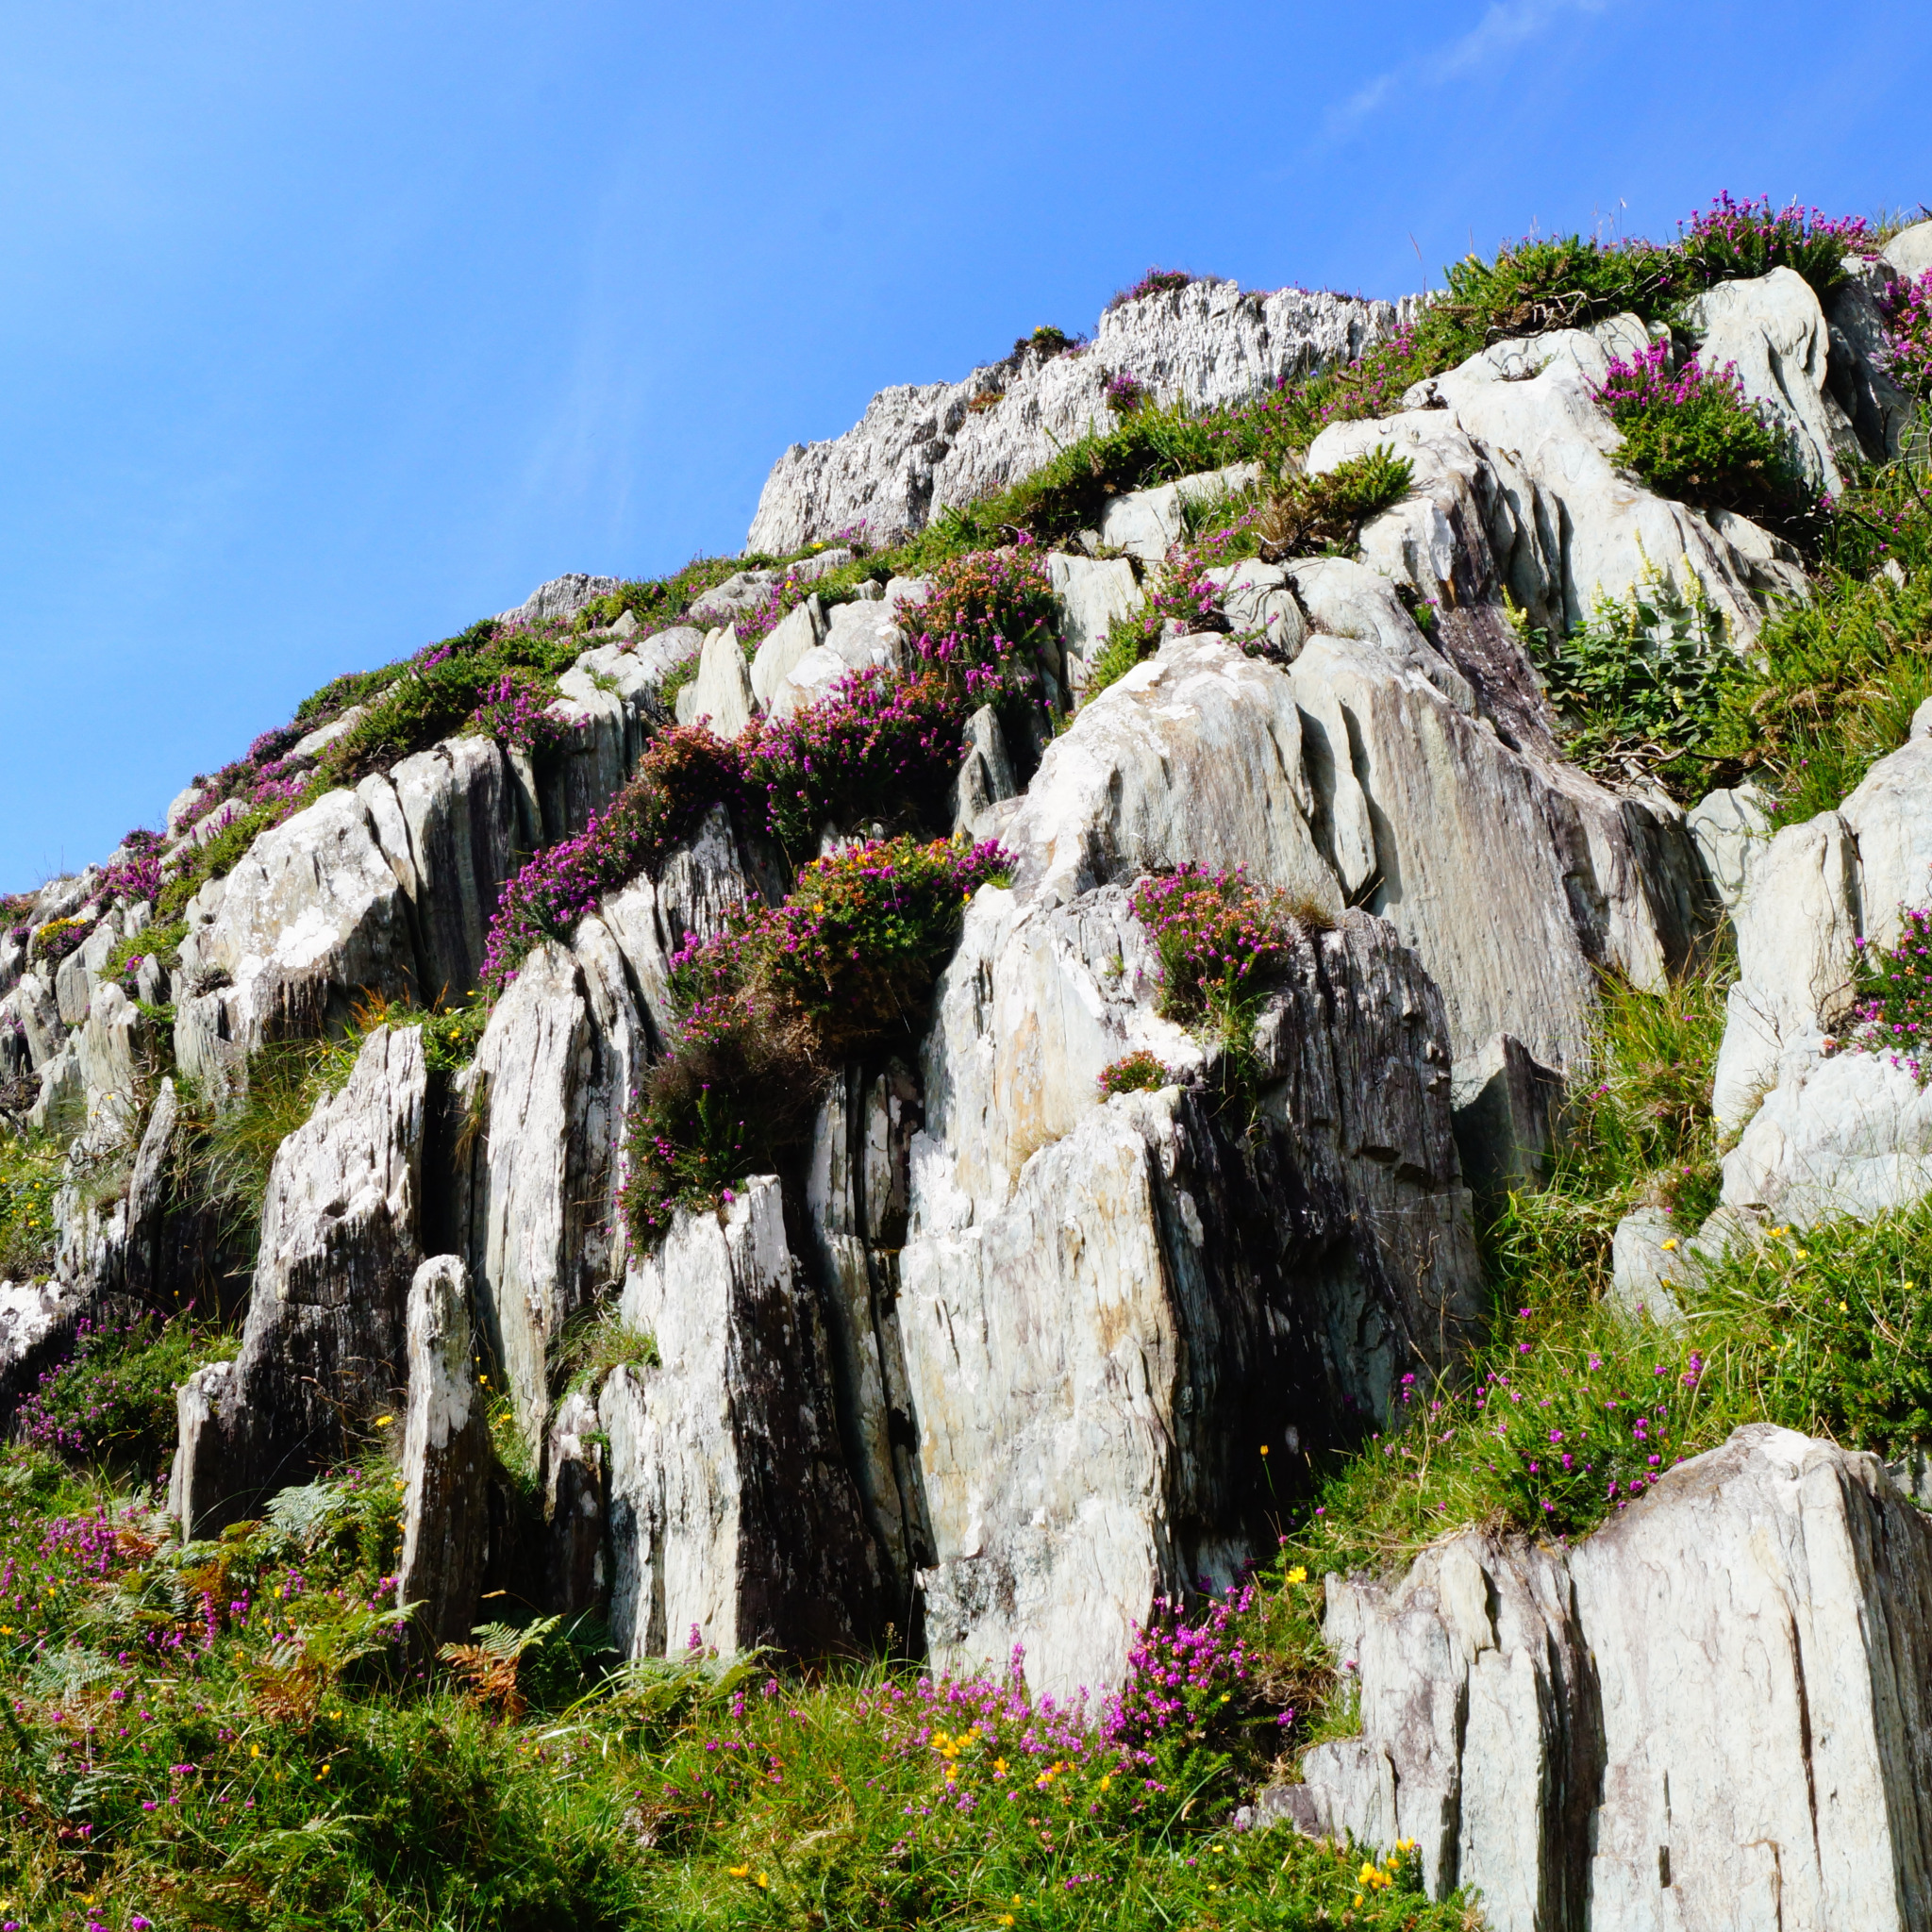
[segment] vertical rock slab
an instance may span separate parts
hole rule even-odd
[[[428,1077],[419,1030],[378,1027],[367,1037],[346,1086],[319,1101],[309,1120],[285,1141],[274,1158],[262,1215],[260,1245],[240,1356],[225,1374],[196,1377],[180,1393],[181,1432],[170,1488],[170,1506],[188,1536],[204,1536],[250,1512],[262,1497],[325,1466],[378,1410],[394,1408],[406,1380],[406,1301],[420,1257],[421,1165]]]
[[[467,1638],[475,1619],[487,1541],[491,1444],[473,1357],[467,1273],[459,1257],[439,1256],[421,1264],[410,1285],[407,1311],[408,1396],[403,1445],[404,1538],[397,1580],[398,1605],[419,1605],[418,1621],[426,1648]]]
[[[725,1652],[766,1642],[805,1657],[851,1652],[866,1643],[874,1625],[879,1587],[855,1487],[844,1464],[832,1408],[831,1376],[818,1305],[790,1249],[781,1190],[774,1176],[759,1176],[714,1214],[679,1214],[657,1251],[635,1261],[621,1300],[625,1323],[656,1338],[660,1367],[616,1369],[606,1382],[597,1407],[608,1442],[613,1572],[610,1620],[615,1642],[634,1657],[683,1649],[691,1630]]]
[[[1925,1791],[1923,1747],[1932,1712],[1932,1525],[1888,1480],[1877,1459],[1762,1424],[1739,1429],[1724,1446],[1667,1472],[1642,1501],[1572,1550],[1525,1549],[1469,1532],[1423,1555],[1397,1585],[1331,1577],[1325,1635],[1360,1681],[1361,1735],[1308,1753],[1305,1786],[1277,1789],[1269,1807],[1317,1831],[1420,1840],[1431,1890],[1477,1885],[1495,1932],[1618,1932],[1785,1926],[1897,1932],[1932,1924],[1932,1802]]]

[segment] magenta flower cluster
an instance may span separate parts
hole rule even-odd
[[[1101,1723],[1101,1735],[1109,1743],[1144,1751],[1173,1734],[1191,1734],[1198,1739],[1227,1727],[1230,1717],[1243,1718],[1255,1660],[1241,1631],[1241,1622],[1255,1607],[1255,1585],[1245,1582],[1208,1600],[1207,1614],[1194,1624],[1187,1622],[1181,1602],[1158,1599],[1150,1624],[1138,1633],[1122,1690],[1107,1702]],[[1294,1721],[1292,1708],[1276,1715],[1274,1724],[1285,1731]]]
[[[139,829],[125,836],[121,856],[103,868],[98,891],[103,901],[120,899],[131,903],[157,899],[161,886],[161,842],[158,834]]]
[[[1874,947],[1863,937],[1854,941],[1859,955],[1859,991],[1844,1024],[1824,1042],[1824,1054],[1856,1053],[1880,1058],[1908,1074],[1922,1088],[1932,1080],[1932,908],[1902,908],[1900,937],[1889,947]]]
[[[542,681],[529,673],[512,670],[481,688],[469,722],[476,731],[517,752],[539,757],[556,748],[567,734],[567,726],[547,708],[552,699]]]
[[[1130,414],[1140,409],[1148,399],[1149,391],[1147,386],[1130,371],[1124,369],[1110,375],[1104,387],[1104,398],[1108,408],[1118,414]]]
[[[1886,329],[1889,371],[1898,385],[1922,401],[1932,398],[1932,269],[1914,278],[1900,278],[1886,291],[1881,302]]]
[[[1054,655],[1058,607],[1044,559],[1024,531],[1011,547],[972,553],[941,563],[933,571],[925,602],[904,612],[917,653],[930,666],[961,683],[973,705],[1030,696],[1040,689],[1041,666]]]
[[[1725,391],[1740,409],[1748,407],[1735,362],[1727,362],[1719,369],[1705,369],[1693,352],[1674,375],[1671,367],[1671,344],[1662,339],[1627,359],[1612,358],[1603,383],[1594,390],[1595,398],[1615,419],[1621,409],[1647,409],[1657,407],[1685,408],[1717,391]]]
[[[1163,1008],[1177,1018],[1235,1017],[1257,992],[1268,973],[1291,956],[1292,939],[1277,894],[1253,885],[1242,868],[1214,872],[1191,862],[1168,874],[1144,877],[1135,886],[1130,902],[1134,914],[1152,935],[1161,960]]]

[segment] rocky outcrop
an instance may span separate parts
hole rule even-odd
[[[1104,396],[1108,378],[1122,370],[1133,374],[1161,400],[1205,405],[1242,400],[1283,379],[1353,358],[1393,328],[1395,306],[1291,289],[1266,294],[1241,291],[1232,282],[1203,281],[1111,308],[1100,320],[1092,342],[1074,353],[1043,357],[1030,350],[976,370],[961,382],[899,386],[877,392],[854,428],[829,441],[791,446],[764,484],[747,546],[781,556],[812,541],[860,530],[874,546],[900,540],[947,506],[968,503],[1041,466],[1066,442],[1114,424]]]
[[[1807,1225],[1840,1213],[1865,1217],[1915,1201],[1932,1189],[1932,1108],[1910,1070],[1880,1053],[1830,1051],[1832,1032],[1854,1002],[1858,948],[1896,942],[1904,910],[1932,903],[1932,704],[1915,716],[1907,744],[1876,763],[1839,809],[1786,828],[1753,849],[1733,915],[1740,973],[1727,996],[1726,1024],[1715,1074],[1713,1108],[1720,1123],[1740,1136],[1724,1163],[1725,1224],[1769,1219]]]
[[[626,1325],[655,1338],[658,1366],[615,1369],[600,1392],[597,1410],[608,1443],[610,1520],[615,1557],[609,1613],[614,1642],[630,1657],[659,1656],[701,1641],[729,1652],[766,1643],[807,1657],[856,1652],[878,1630],[880,1591],[857,1493],[841,1454],[823,1324],[788,1243],[782,1191],[774,1176],[755,1177],[715,1214],[680,1214],[656,1253],[640,1257],[625,1283],[620,1309]]]
[[[924,1057],[926,1121],[908,1144],[908,1233],[897,1260],[896,1337],[881,1356],[881,1384],[903,1373],[918,1441],[919,1507],[934,1553],[923,1574],[928,1646],[947,1667],[976,1665],[1025,1644],[1028,1684],[1058,1695],[1118,1681],[1132,1631],[1160,1593],[1233,1572],[1261,1542],[1260,1443],[1324,1440],[1349,1416],[1378,1411],[1407,1363],[1441,1360],[1474,1312],[1475,1261],[1451,1134],[1445,1028],[1438,995],[1385,923],[1357,912],[1307,940],[1255,1030],[1262,1078],[1256,1128],[1245,1138],[1218,1124],[1201,1091],[1177,1088],[1103,1102],[1094,1075],[1133,1048],[1198,1068],[1202,1048],[1153,1014],[1154,957],[1118,886],[1068,903],[983,889],[944,979]]]
[[[397,1574],[397,1603],[417,1607],[417,1623],[426,1648],[465,1638],[474,1623],[487,1542],[489,1481],[492,1457],[473,1349],[467,1275],[460,1257],[441,1255],[423,1263],[410,1284],[406,1312],[407,1407],[402,1457],[404,1541]]]
[[[1877,1459],[1760,1424],[1739,1430],[1725,1446],[1673,1469],[1613,1523],[1574,1548],[1507,1544],[1470,1531],[1424,1553],[1397,1585],[1330,1577],[1324,1635],[1359,1690],[1360,1736],[1308,1752],[1305,1783],[1264,1793],[1263,1813],[1375,1844],[1416,1839],[1431,1890],[1476,1886],[1496,1932],[1638,1932],[1638,1928],[1815,1927],[1902,1932],[1932,1923],[1932,1824],[1920,1742],[1932,1727],[1932,1524],[1890,1484]]]
[[[249,1513],[261,1497],[325,1467],[378,1412],[393,1416],[407,1379],[406,1319],[408,1291],[421,1257],[419,1222],[427,1074],[419,1030],[378,1027],[367,1037],[346,1086],[319,1101],[309,1121],[289,1137],[275,1156],[262,1213],[259,1253],[239,1358],[200,1372],[179,1393],[180,1438],[170,1484],[169,1507],[188,1536],[205,1536]]]

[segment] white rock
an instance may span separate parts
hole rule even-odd
[[[1099,534],[1103,546],[1126,552],[1148,562],[1158,562],[1186,533],[1184,508],[1239,494],[1259,482],[1259,467],[1253,463],[1241,463],[1212,472],[1183,477],[1165,485],[1112,497],[1100,519]]]
[[[487,1537],[491,1451],[473,1352],[466,1271],[459,1257],[441,1256],[423,1262],[411,1281],[407,1307],[408,1394],[402,1455],[404,1539],[397,1574],[397,1605],[419,1605],[418,1624],[429,1648],[469,1636],[480,1588]]]
[[[991,808],[1015,796],[1019,790],[996,711],[989,705],[974,711],[967,721],[960,770],[955,786],[954,834],[976,839]]]
[[[1904,228],[1888,242],[1881,252],[1883,258],[1899,275],[1915,278],[1932,269],[1932,221],[1923,221]]]
[[[774,570],[754,569],[739,572],[691,602],[688,613],[694,622],[709,627],[729,626],[765,600],[781,575]]]
[[[696,677],[679,692],[675,708],[679,724],[705,724],[721,739],[735,740],[755,714],[755,697],[745,660],[734,628],[727,626],[707,634]]]
[[[1757,278],[1722,282],[1686,305],[1687,326],[1697,341],[1701,365],[1713,371],[1734,364],[1745,394],[1789,439],[1812,488],[1839,494],[1843,485],[1840,461],[1858,454],[1851,425],[1826,387],[1830,337],[1819,299],[1803,277],[1785,266]]]
[[[1129,561],[1124,558],[1099,561],[1054,551],[1046,558],[1053,590],[1061,602],[1061,641],[1067,656],[1068,681],[1076,694],[1084,689],[1087,668],[1106,642],[1112,622],[1140,608],[1145,598]]]
[[[774,694],[806,655],[824,642],[827,623],[815,593],[787,615],[759,644],[751,668],[751,685],[760,708],[770,709]]]
[[[1307,634],[1308,625],[1292,587],[1293,580],[1286,568],[1252,558],[1208,571],[1204,575],[1219,591],[1222,609],[1238,636],[1265,638],[1272,650],[1284,662],[1297,655]]]
[[[1638,1208],[1620,1219],[1612,1237],[1611,1301],[1627,1318],[1674,1325],[1682,1321],[1681,1295],[1695,1278],[1696,1263],[1689,1243],[1679,1234],[1670,1215],[1657,1208]]]
[[[1771,841],[1770,799],[1760,787],[1747,783],[1735,788],[1713,791],[1690,808],[1685,821],[1720,901],[1727,912],[1736,907],[1743,892],[1749,861]]]
[[[1877,1458],[1756,1424],[1719,1449],[1671,1470],[1619,1519],[1572,1550],[1503,1544],[1470,1531],[1424,1554],[1396,1587],[1330,1577],[1325,1636],[1360,1682],[1361,1735],[1308,1753],[1305,1786],[1276,1788],[1258,1809],[1375,1845],[1416,1838],[1430,1890],[1479,1887],[1486,1923],[1504,1932],[1796,1926],[1904,1932],[1932,1922],[1932,1825],[1913,1742],[1932,1720],[1932,1525],[1889,1484]]]
[[[614,594],[623,588],[619,578],[575,573],[543,582],[522,605],[499,614],[495,621],[501,625],[533,624],[555,618],[572,616],[593,601]]]
[[[902,666],[906,658],[906,639],[896,620],[896,613],[880,599],[837,605],[831,609],[823,641],[824,649],[841,658],[850,670],[888,669]]]
[[[810,1657],[850,1648],[866,1635],[877,1591],[856,1490],[842,1463],[816,1297],[802,1280],[786,1241],[784,1208],[775,1177],[755,1176],[718,1213],[679,1214],[657,1252],[639,1260],[625,1282],[620,1313],[628,1326],[655,1337],[660,1366],[617,1368],[606,1381],[597,1408],[609,1446],[613,1641],[631,1657],[683,1652],[691,1632],[727,1654],[767,1641]]]
[[[896,541],[947,505],[968,503],[1041,466],[1061,446],[1089,432],[1114,426],[1103,394],[1109,374],[1129,368],[1163,400],[1203,405],[1244,400],[1283,378],[1355,358],[1395,325],[1395,307],[1297,290],[1245,295],[1231,283],[1205,281],[1111,308],[1101,320],[1091,350],[1043,360],[1035,355],[974,372],[962,382],[896,387],[876,393],[858,425],[836,440],[789,448],[765,481],[748,547],[782,555],[815,538],[859,526],[875,545]],[[997,408],[974,412],[971,399],[995,389],[1003,393]]]
[[[297,741],[284,758],[284,762],[296,758],[314,760],[328,746],[346,735],[367,714],[367,706],[352,706],[330,723],[308,733]]]

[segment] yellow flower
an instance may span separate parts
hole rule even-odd
[[[747,1877],[750,1874],[750,1868],[748,1864],[727,1867],[728,1875],[740,1878]]]
[[[997,1757],[993,1764],[993,1773],[996,1777],[1005,1777],[1008,1769],[1007,1760],[1002,1757]]]
[[[258,1758],[260,1755],[260,1748],[258,1743],[251,1746],[251,1757]]]
[[[1366,1887],[1374,1884],[1380,1875],[1376,1867],[1371,1863],[1364,1863],[1357,1874],[1357,1884]]]
[[[1270,1449],[1268,1444],[1264,1443],[1259,1446],[1259,1455],[1264,1457],[1270,1454]]]
[[[1100,1778],[1098,1789],[1103,1792],[1109,1789],[1111,1782],[1111,1774],[1107,1774]]]
[[[1297,1585],[1306,1582],[1307,1574],[1306,1567],[1301,1565],[1296,1565],[1288,1572],[1287,1580],[1291,1585]]]
[[[379,1428],[390,1426],[393,1419],[387,1414],[374,1418],[374,1425]]]
[[[1675,1238],[1666,1239],[1660,1245],[1664,1252],[1674,1252],[1677,1248],[1678,1243]]]
[[[769,1889],[769,1880],[765,1873],[761,1872],[757,1874],[756,1883],[759,1889]]]
[[[1841,1312],[1848,1312],[1848,1305],[1844,1300],[1840,1300],[1839,1306]]]

